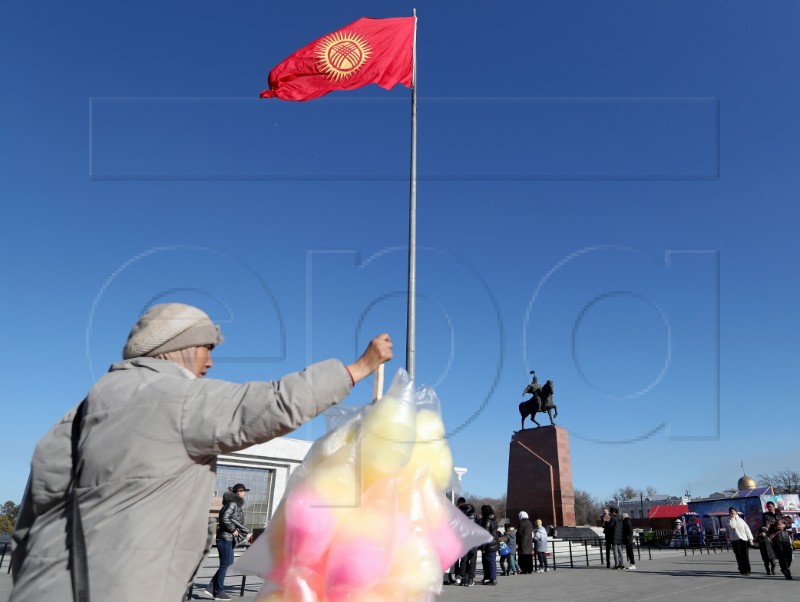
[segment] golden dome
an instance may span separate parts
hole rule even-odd
[[[752,478],[744,474],[738,481],[737,485],[737,489],[740,490],[755,489],[757,486],[756,481]]]

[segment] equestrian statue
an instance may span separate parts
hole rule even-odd
[[[550,420],[551,425],[555,425],[555,419],[558,415],[557,407],[553,402],[553,380],[548,380],[544,386],[539,385],[538,379],[534,371],[529,372],[533,377],[532,381],[523,391],[522,395],[533,395],[529,399],[519,404],[519,410],[521,417],[521,429],[525,430],[524,423],[526,417],[530,416],[537,427],[542,425],[535,420],[536,414],[540,412],[546,412]]]

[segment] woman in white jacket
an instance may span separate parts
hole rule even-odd
[[[739,573],[743,575],[750,575],[751,569],[749,558],[749,546],[753,546],[753,535],[747,523],[739,516],[737,510],[733,507],[729,507],[729,513],[730,517],[729,522],[730,537],[734,553],[737,561]]]

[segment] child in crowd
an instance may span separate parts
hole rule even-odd
[[[506,524],[503,532],[499,538],[501,543],[500,558],[500,567],[504,576],[515,575],[521,572],[516,561],[516,529]],[[502,546],[504,544],[506,545],[508,552],[504,553]]]
[[[775,575],[775,558],[776,558],[771,539],[767,535],[768,531],[767,527],[762,527],[759,531],[756,540],[766,571],[768,575]]]

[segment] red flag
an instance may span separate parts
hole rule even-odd
[[[270,72],[268,78],[269,88],[260,93],[261,98],[277,97],[283,100],[304,101],[319,97],[333,91],[354,89],[374,82],[387,90],[399,83],[412,88],[414,43],[416,17],[403,17],[382,19],[362,18],[301,48],[278,65]]]

